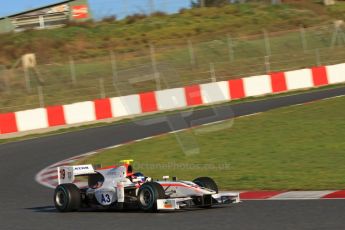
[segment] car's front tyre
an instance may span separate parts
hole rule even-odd
[[[217,194],[219,191],[218,186],[214,180],[212,178],[208,177],[201,177],[194,179],[193,182],[201,187],[209,189],[215,191]],[[214,202],[214,200],[211,195],[207,196],[196,198],[194,200],[195,203],[201,207],[205,208],[209,208],[212,207],[212,202]]]
[[[219,191],[218,187],[216,183],[212,178],[208,177],[200,177],[195,179],[194,178],[193,182],[198,185],[202,187],[210,189],[216,192],[217,194]]]
[[[164,199],[165,197],[165,192],[163,188],[159,183],[153,182],[146,182],[148,183],[144,183],[139,189],[138,194],[137,200],[138,198],[138,204],[140,209],[146,212],[156,212],[157,210],[157,199]]]

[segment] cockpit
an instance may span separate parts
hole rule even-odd
[[[144,183],[147,181],[148,177],[144,176],[141,172],[133,172],[133,167],[131,164],[132,160],[125,160],[121,162],[124,163],[122,166],[126,168],[126,178],[128,179],[128,183],[139,184]],[[101,172],[96,173],[88,176],[88,187],[94,189],[101,188],[105,180],[104,176],[105,174]],[[108,170],[115,169],[115,170],[119,167],[115,166],[110,166],[104,168],[98,169],[98,171],[103,170]]]
[[[98,173],[90,175],[88,177],[88,187],[94,189],[100,188],[103,184],[105,179],[104,178],[102,174]]]

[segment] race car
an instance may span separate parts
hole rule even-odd
[[[236,203],[240,202],[239,193],[219,193],[217,185],[214,180],[208,177],[199,177],[192,181],[177,180],[176,176],[170,181],[168,176],[164,176],[162,180],[155,181],[139,172],[134,173],[132,165],[133,160],[123,160],[119,166],[113,166],[105,168],[96,169],[91,165],[63,166],[57,168],[58,172],[58,185],[55,190],[54,197],[54,203],[57,210],[61,212],[71,212],[80,210],[83,208],[120,209],[125,209],[138,208],[146,212],[156,212],[160,210],[175,210],[194,207],[209,208],[216,205]],[[87,177],[87,185],[84,187],[78,186],[74,183],[77,177],[83,177]]]

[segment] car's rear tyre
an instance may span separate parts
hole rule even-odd
[[[62,184],[58,186],[57,186],[55,190],[54,197],[54,203],[57,210],[61,212],[71,212],[76,211],[80,208],[81,204],[81,194],[79,189],[76,185],[72,184]]]
[[[216,183],[212,178],[206,177],[200,177],[195,179],[194,178],[193,182],[198,185],[202,187],[207,188],[213,190],[217,193],[219,192],[218,187]]]
[[[159,183],[153,182],[147,182],[142,185],[139,189],[138,194],[138,204],[140,209],[146,212],[156,212],[157,210],[157,199],[164,199],[165,197],[165,192],[163,188]]]

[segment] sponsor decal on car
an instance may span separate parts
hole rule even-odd
[[[86,166],[84,167],[75,167],[75,170],[86,170],[90,168]]]
[[[66,172],[65,169],[61,169],[63,170],[60,170],[60,177],[61,179],[65,179]]]
[[[167,201],[164,202],[164,208],[169,208],[167,209],[171,208],[169,209],[173,208],[173,206],[172,201],[167,200]]]

